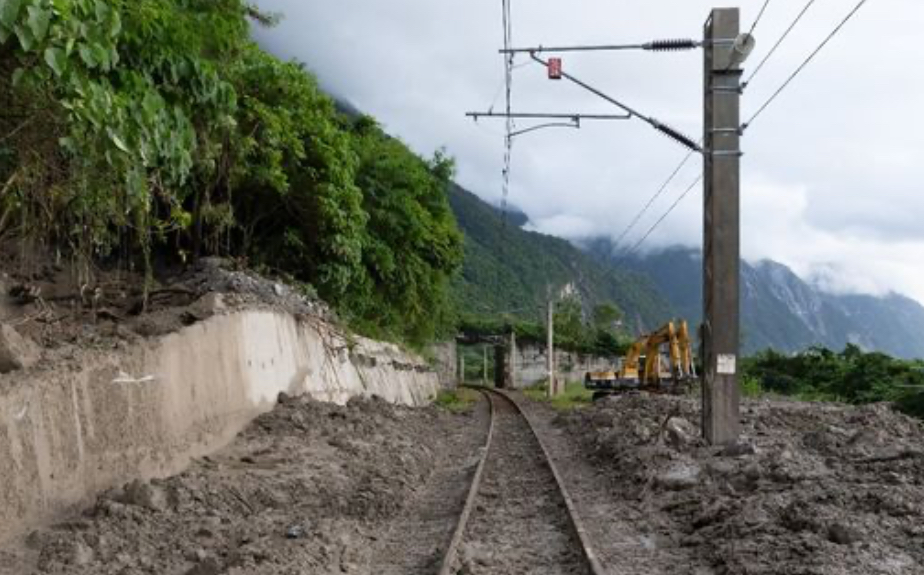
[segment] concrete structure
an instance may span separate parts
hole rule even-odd
[[[617,358],[601,357],[574,353],[560,350],[556,350],[554,360],[556,375],[562,389],[567,382],[583,381],[586,372],[613,369]],[[529,343],[520,342],[514,356],[516,367],[517,377],[516,388],[526,388],[548,380],[548,360],[545,346]]]
[[[255,416],[272,408],[279,393],[308,394],[320,400],[343,403],[353,397],[378,395],[392,402],[417,406],[429,402],[440,389],[436,373],[420,358],[408,355],[393,345],[349,337],[315,317],[299,321],[290,315],[272,311],[243,311],[211,318],[163,338],[150,340],[123,351],[87,351],[68,361],[0,376],[0,538],[22,533],[90,500],[98,492],[137,478],[163,477],[182,471],[191,459],[221,448]]]
[[[704,361],[702,426],[705,438],[712,444],[734,443],[740,433],[738,372],[740,315],[740,105],[740,82],[742,73],[733,44],[740,32],[740,12],[738,8],[714,9],[705,27],[704,42],[705,64],[705,92],[704,147],[705,151],[704,232],[704,315],[702,335]]]

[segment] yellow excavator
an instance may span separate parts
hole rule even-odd
[[[660,393],[682,393],[696,376],[692,352],[692,348],[687,321],[681,320],[677,322],[669,322],[654,332],[641,336],[632,344],[615,371],[588,372],[585,376],[585,387],[594,391],[595,398],[613,393],[638,389]]]

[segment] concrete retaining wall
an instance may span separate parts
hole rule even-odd
[[[321,400],[342,403],[353,397],[377,395],[396,403],[415,405],[428,403],[440,388],[437,377],[420,358],[409,356],[394,346],[360,338],[349,340],[319,320],[298,321],[290,315],[268,311],[244,311],[212,318],[168,336],[120,351],[87,352],[60,365],[0,376],[0,539],[21,533],[88,502],[96,493],[135,478],[163,477],[182,471],[191,459],[221,448],[255,416],[272,408],[279,392],[307,393]]]
[[[557,350],[555,356],[556,375],[559,381],[571,382],[576,381],[583,381],[586,372],[606,370],[614,367],[616,360],[612,358],[593,356]],[[547,380],[548,376],[546,361],[546,347],[528,344],[522,344],[517,347],[516,354],[516,387],[525,388]]]

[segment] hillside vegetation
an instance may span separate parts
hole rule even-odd
[[[92,283],[93,267],[107,261],[151,271],[157,258],[183,262],[204,255],[232,256],[309,285],[365,333],[420,343],[449,328],[452,320],[447,284],[462,260],[462,242],[444,193],[453,173],[452,161],[441,153],[424,160],[381,130],[371,118],[345,118],[301,65],[282,62],[262,50],[250,38],[249,25],[272,23],[243,0],[1,0],[0,5],[0,240],[58,253],[74,261]]]
[[[801,353],[789,356],[768,349],[744,361],[743,374],[745,392],[754,394],[767,392],[798,397],[802,399],[836,401],[857,404],[880,402],[894,402],[901,409],[916,416],[924,417],[924,361],[899,360],[878,352],[867,353],[854,345],[848,345],[840,354],[823,347],[814,347]]]
[[[460,308],[476,315],[493,315],[508,313],[516,318],[538,321],[543,317],[549,286],[556,290],[556,297],[567,285],[574,289],[572,295],[581,302],[585,319],[590,319],[596,306],[613,303],[622,311],[627,329],[632,332],[652,329],[671,315],[671,306],[659,293],[654,284],[641,274],[613,271],[563,239],[524,230],[509,221],[504,223],[500,211],[459,186],[453,185],[450,191],[450,202],[458,222],[465,235],[465,257],[462,272],[453,284],[454,297]]]

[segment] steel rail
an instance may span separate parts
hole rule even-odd
[[[456,556],[479,491],[484,467],[489,455],[494,434],[496,409],[493,398],[499,397],[508,402],[525,422],[541,451],[546,464],[554,476],[558,490],[565,502],[570,522],[581,546],[582,553],[590,568],[592,575],[607,575],[593,550],[588,533],[578,514],[574,501],[566,487],[563,478],[530,418],[518,403],[507,393],[498,390],[471,385],[471,389],[480,391],[488,401],[490,407],[491,421],[483,454],[475,473],[463,510],[449,546],[445,554],[438,575],[452,575],[451,569]]]
[[[460,516],[448,548],[443,557],[439,571],[439,575],[452,575],[452,565],[456,557],[460,545],[479,490],[484,469],[492,442],[495,428],[495,407],[486,391],[480,390],[488,402],[490,417],[489,426],[484,447],[482,449],[482,454],[471,483],[462,512]]]

